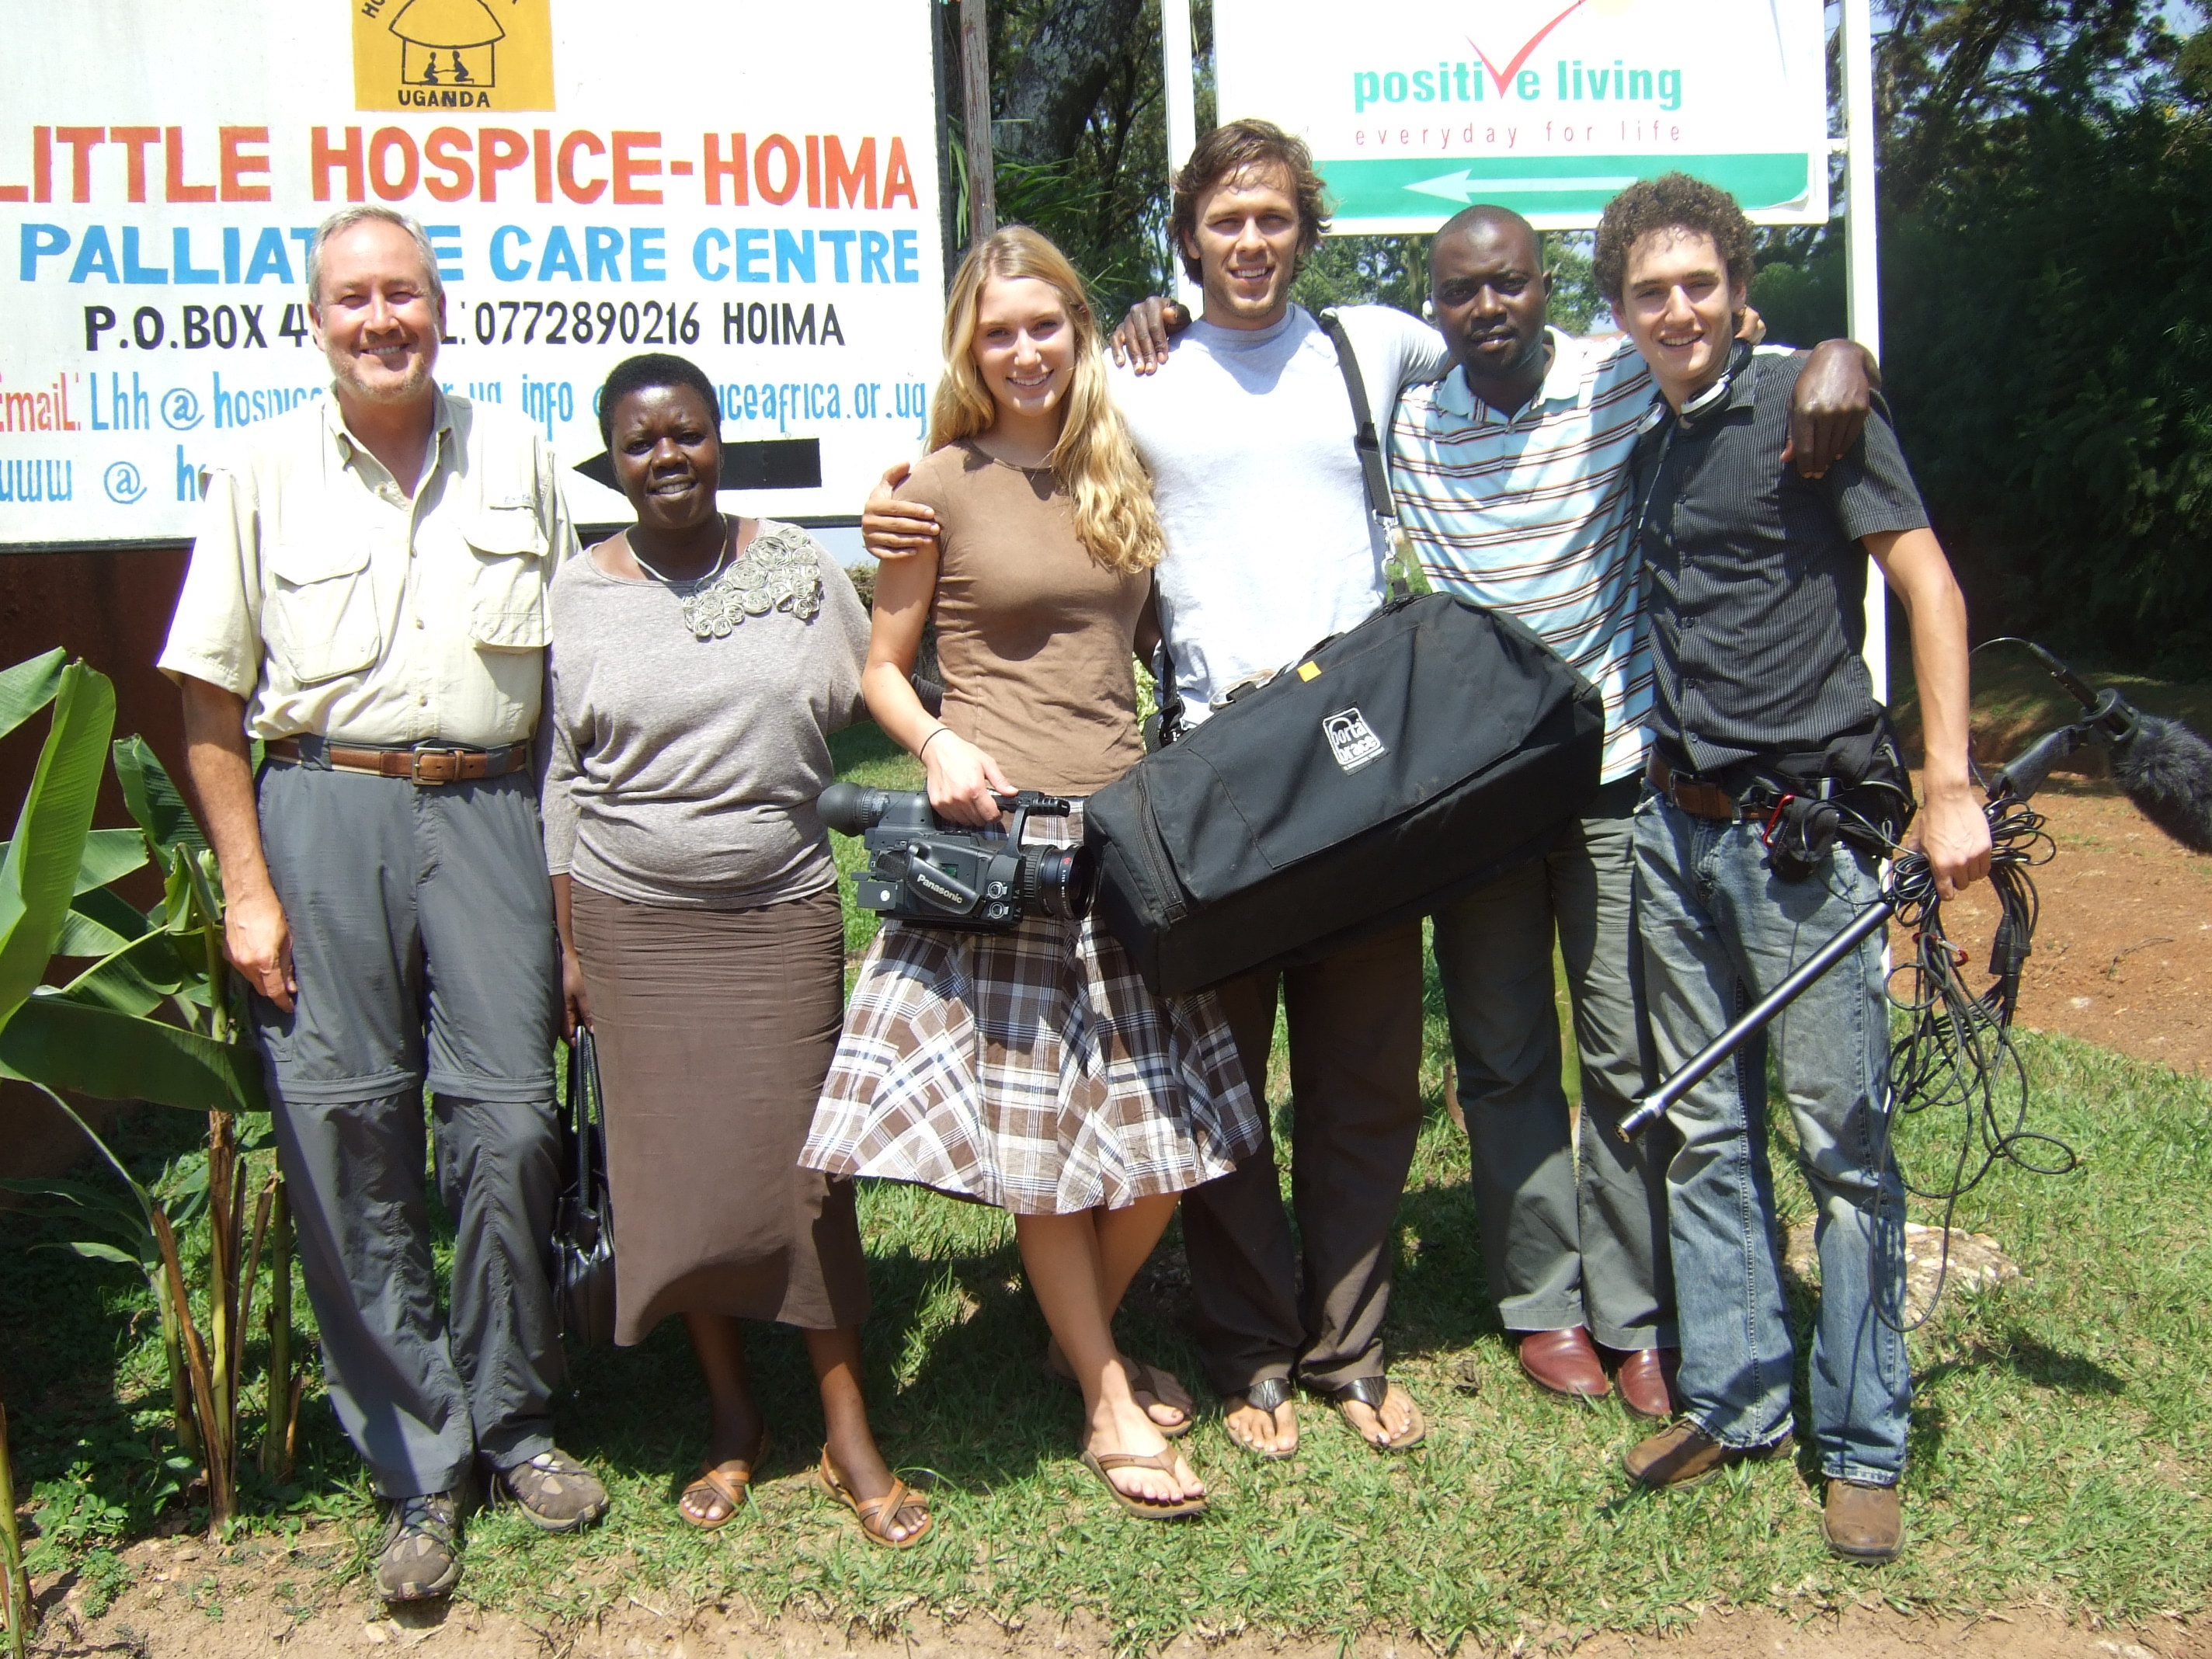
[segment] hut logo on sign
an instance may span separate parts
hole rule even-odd
[[[442,110],[543,110],[553,108],[550,0],[355,0],[351,6],[356,106],[364,109]]]

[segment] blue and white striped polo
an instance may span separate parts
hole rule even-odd
[[[1475,397],[1457,368],[1441,380],[1406,389],[1392,423],[1389,460],[1399,512],[1427,579],[1435,588],[1516,616],[1601,691],[1607,725],[1602,778],[1607,782],[1642,770],[1647,735],[1642,727],[1653,696],[1648,634],[1639,605],[1630,471],[1638,423],[1650,410],[1655,383],[1629,341],[1583,340],[1551,329],[1553,362],[1536,398],[1508,419]]]

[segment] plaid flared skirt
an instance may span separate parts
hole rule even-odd
[[[1261,1145],[1261,1122],[1221,1005],[1212,992],[1162,999],[1149,992],[1119,942],[1091,923],[1032,917],[1009,933],[963,933],[887,921],[864,957],[800,1164],[827,1173],[910,1182],[1019,1213],[1069,1213],[1184,1190],[1228,1173]]]

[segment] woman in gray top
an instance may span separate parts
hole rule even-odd
[[[796,1166],[841,1025],[843,938],[834,860],[812,802],[834,775],[827,735],[856,719],[869,622],[843,570],[800,528],[717,512],[720,455],[716,395],[702,372],[684,359],[654,353],[620,363],[603,389],[599,416],[615,474],[639,522],[566,564],[552,585],[544,817],[569,1022],[592,1027],[603,1068],[617,1260],[617,1342],[635,1344],[669,1313],[684,1316],[712,1400],[709,1454],[678,1503],[684,1521],[710,1529],[731,1519],[769,1451],[769,1433],[750,1390],[740,1318],[775,1320],[802,1328],[819,1383],[828,1431],[819,1476],[875,1543],[909,1547],[931,1529],[926,1504],[891,1475],[873,1442],[860,1389],[858,1328],[868,1301],[851,1182]]]

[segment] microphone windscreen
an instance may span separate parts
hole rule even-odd
[[[2136,731],[2127,739],[2112,746],[2113,776],[2125,794],[2148,818],[2180,843],[2199,853],[2212,853],[2212,744],[2179,723],[2160,716],[2139,714]]]

